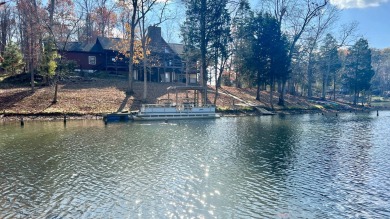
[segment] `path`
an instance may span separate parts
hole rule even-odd
[[[223,91],[219,90],[219,94],[223,94],[232,97],[232,98],[241,102],[245,104],[233,104],[237,106],[243,105],[241,106],[249,106],[254,108],[262,115],[274,115],[277,113],[271,112],[269,111],[262,107],[263,106],[257,105],[249,101],[246,101],[226,91]],[[216,93],[214,92],[216,91],[212,90],[207,91],[210,92],[210,91]]]

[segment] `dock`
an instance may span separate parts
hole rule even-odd
[[[133,112],[123,111],[125,112],[118,112],[107,114],[103,116],[103,120],[106,122],[124,122],[129,121],[133,119],[132,116],[135,113]]]

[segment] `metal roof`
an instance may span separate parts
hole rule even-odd
[[[180,56],[184,54],[184,46],[183,44],[173,43],[168,43],[169,47],[176,53]]]
[[[125,40],[124,40],[120,38],[112,38],[102,37],[98,37],[97,39],[100,43],[103,49],[105,50],[109,50],[118,51],[120,46],[122,46],[126,44]]]
[[[67,42],[66,44],[62,42],[58,43],[57,44],[59,50],[69,51],[84,52],[89,52],[93,46],[94,44],[95,43],[90,43],[72,42]],[[65,50],[64,48],[65,46]]]
[[[90,52],[96,49],[95,46],[98,44],[100,44],[102,50],[119,51],[120,47],[127,44],[125,40],[120,38],[97,37],[96,41],[92,43],[72,42],[62,43],[58,43],[58,49],[70,52]],[[163,38],[158,39],[160,40],[151,41],[149,47],[150,45],[151,52],[157,53],[161,53],[166,54],[167,52],[176,55],[180,57],[183,55],[184,48],[184,44],[170,43],[166,43]],[[65,50],[64,48],[65,43]]]
[[[207,88],[200,86],[171,86],[166,89],[168,90],[204,90]]]

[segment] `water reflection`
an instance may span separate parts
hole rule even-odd
[[[213,120],[137,123],[116,123],[106,126],[100,121],[68,121],[65,128],[62,122],[28,122],[23,129],[17,124],[0,124],[0,218],[28,217],[33,218],[169,218],[186,217],[225,218],[333,218],[342,217],[381,218],[390,217],[388,182],[390,176],[389,151],[389,133],[390,112],[381,112],[381,118],[371,114],[342,114],[338,116],[306,115],[264,117],[224,118]]]

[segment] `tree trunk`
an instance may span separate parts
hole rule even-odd
[[[30,77],[31,88],[31,92],[34,93],[35,91],[35,86],[34,71],[36,70],[31,70]]]
[[[357,81],[357,66],[355,71],[354,86],[354,98],[353,105],[356,105],[358,101],[358,96]]]
[[[326,87],[325,89],[326,86],[325,75],[323,75],[322,88],[321,98],[322,100],[326,100]]]
[[[278,105],[283,106],[285,106],[285,101],[284,97],[285,89],[285,85],[286,81],[282,79],[281,84],[281,92],[280,92]]]
[[[335,73],[333,80],[333,100],[335,101],[336,100],[335,95],[336,97],[336,75]]]
[[[256,100],[260,101],[260,92],[261,88],[260,90],[261,86],[260,75],[260,71],[258,71],[257,74],[257,87],[256,96]]]
[[[30,74],[31,92],[34,93],[35,91],[35,81],[34,77],[35,71],[33,60],[33,39],[30,38],[30,56],[32,56],[28,59],[30,59],[29,64]]]
[[[271,109],[274,110],[273,101],[273,95],[275,83],[274,81],[274,77],[271,77],[270,84],[270,94],[269,99],[270,97],[269,102],[270,100]]]
[[[185,79],[186,83],[186,86],[188,86],[189,82],[189,59],[190,58],[186,57],[186,64],[185,69],[186,67],[185,71],[186,75],[185,78],[186,76],[186,81]],[[159,76],[159,71],[158,74]]]
[[[308,76],[308,97],[311,98],[312,98],[313,94],[312,90],[313,76],[313,67],[312,52],[310,52],[309,55],[309,59],[307,72]]]
[[[214,105],[216,104],[218,92],[218,75],[217,60],[217,54],[215,54],[214,70],[215,84],[215,95],[213,103],[214,101]]]
[[[54,31],[52,30],[53,26],[53,22],[54,12],[55,4],[55,0],[51,0],[50,2],[49,15],[49,20],[50,18],[49,22],[51,23],[49,23],[51,31]]]
[[[257,83],[256,99],[256,100],[260,101],[260,91],[261,91],[260,87],[261,87],[260,83]]]
[[[323,74],[322,83],[322,97],[320,97],[324,100],[325,100],[326,92],[326,87],[328,78],[330,71],[330,56],[328,55],[327,65],[327,69],[325,74]]]
[[[206,36],[206,16],[207,4],[206,6],[207,1],[205,0],[201,0],[201,9],[200,28],[200,37],[201,67],[201,74],[202,86],[204,87],[203,102],[205,105],[207,101],[207,73],[206,56],[207,50],[206,52],[207,47]]]
[[[133,8],[131,24],[130,31],[131,31],[130,35],[130,39],[129,60],[129,66],[128,81],[128,85],[126,93],[129,95],[131,95],[134,93],[133,88],[133,70],[134,72],[133,67],[134,49],[135,34],[136,22],[136,16],[138,7],[137,2],[137,0],[135,4],[133,4]]]
[[[4,55],[5,48],[7,44],[7,37],[9,25],[9,16],[10,16],[8,8],[7,8],[4,6],[3,5],[4,9],[1,19],[1,37],[0,50],[0,54],[3,55]]]
[[[54,97],[52,103],[55,104],[58,102],[58,79],[55,79],[55,86]]]
[[[283,92],[282,91],[282,79],[280,79],[277,81],[278,85],[277,88],[279,93]]]
[[[219,89],[217,85],[215,88],[215,92],[214,103],[213,101],[214,105],[216,105],[216,101],[217,103]]]
[[[143,45],[143,70],[144,72],[143,76],[144,74],[143,91],[143,101],[146,101],[147,97],[147,69],[148,61],[146,55],[146,45],[145,40],[146,42],[145,38],[142,43]]]

